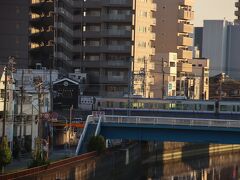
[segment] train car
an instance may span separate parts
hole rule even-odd
[[[168,110],[175,111],[198,112],[212,112],[214,113],[216,111],[215,106],[215,101],[209,101],[189,100],[177,100],[171,99],[173,100],[163,99],[159,99],[139,98],[97,98],[96,101],[95,108],[104,110],[105,109],[135,109],[141,110],[142,109],[149,110],[170,111]]]

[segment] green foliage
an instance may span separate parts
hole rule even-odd
[[[9,146],[8,143],[7,137],[4,137],[0,146],[0,167],[3,168],[7,165],[11,163],[12,158],[12,154]]]
[[[36,138],[35,141],[35,148],[32,155],[32,160],[28,167],[29,168],[37,167],[38,166],[49,165],[47,164],[51,163],[44,158],[44,153],[42,147],[41,139],[40,138]]]
[[[89,152],[92,151],[96,151],[100,154],[101,153],[105,150],[106,147],[105,140],[102,136],[92,136],[90,139],[89,143],[88,144],[87,149]]]

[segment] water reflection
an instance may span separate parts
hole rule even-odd
[[[155,161],[151,161],[151,162],[147,160],[143,161],[143,166],[142,170],[145,170],[140,179],[152,180],[150,179],[158,180],[156,179],[165,180],[237,180],[240,175],[238,170],[238,166],[240,166],[240,152],[230,152],[228,153],[216,154],[211,156],[199,157],[190,158],[179,161],[170,161],[163,163],[162,160],[156,160],[156,154],[155,157]],[[154,159],[152,156],[150,159]]]

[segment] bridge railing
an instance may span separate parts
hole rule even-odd
[[[218,127],[233,128],[240,128],[240,120],[226,120],[210,119],[190,118],[184,118],[164,117],[153,117],[133,116],[119,116],[109,115],[105,115],[105,116],[102,120],[103,123],[122,123],[141,124],[149,124],[153,125],[154,124],[171,125],[175,126],[176,125],[195,126]]]

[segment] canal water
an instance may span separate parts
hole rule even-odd
[[[215,145],[185,144],[182,146],[178,146],[174,144],[169,144],[168,147],[164,145],[157,146],[154,142],[151,146],[141,143],[130,145],[110,150],[99,156],[81,161],[75,161],[57,168],[47,169],[43,172],[37,172],[26,177],[18,178],[20,180],[236,180],[240,179],[240,145]]]
[[[210,155],[199,155],[191,157],[183,157],[179,160],[173,160],[163,161],[161,152],[156,152],[151,155],[147,157],[142,159],[138,162],[133,165],[131,165],[124,171],[128,171],[127,172],[113,176],[108,179],[139,180],[236,180],[240,179],[240,173],[238,169],[240,165],[240,151],[229,151],[231,152],[217,153]]]

